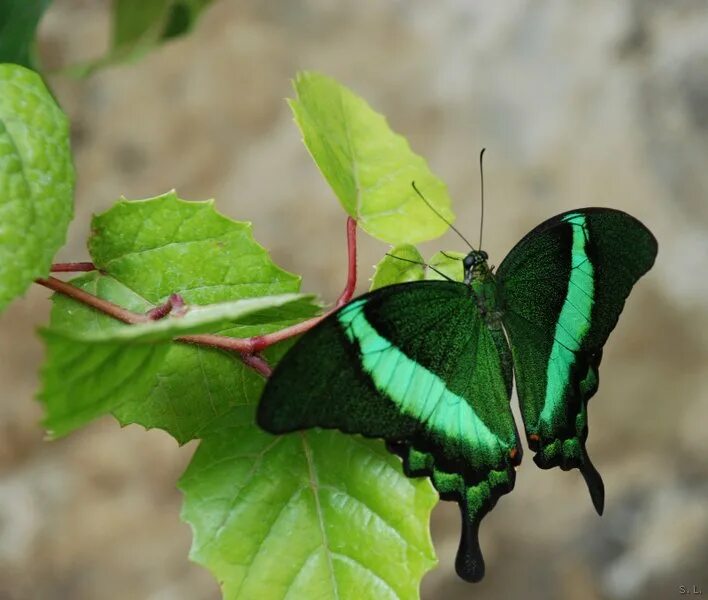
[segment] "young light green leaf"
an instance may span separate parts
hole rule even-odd
[[[409,479],[402,474],[400,461],[386,451],[382,443],[330,431],[311,431],[276,437],[261,432],[252,425],[252,414],[244,407],[241,421],[202,442],[179,485],[184,493],[183,519],[191,524],[195,536],[190,557],[210,569],[222,584],[225,600],[306,598],[368,600],[418,599],[418,588],[423,574],[437,564],[426,524],[438,496],[427,479]]]
[[[30,68],[35,68],[36,64],[34,48],[36,31],[39,21],[52,0],[3,0],[0,4],[0,63],[14,63]]]
[[[432,173],[423,158],[413,152],[405,138],[390,129],[384,117],[372,110],[364,100],[332,79],[313,72],[300,72],[293,84],[298,97],[289,101],[304,141],[314,160],[349,215],[357,219],[358,223],[367,233],[392,244],[415,243],[435,238],[443,233],[447,227],[416,194],[411,185],[413,181],[430,204],[449,221],[455,220],[445,184]]]
[[[113,0],[112,40],[111,47],[105,56],[99,59],[85,64],[74,66],[68,69],[74,76],[85,76],[100,68],[116,63],[137,60],[160,44],[170,39],[186,34],[192,30],[201,14],[214,0]]]
[[[122,201],[94,220],[89,244],[93,260],[105,273],[79,278],[71,283],[136,312],[144,312],[162,303],[174,292],[180,293],[188,305],[199,305],[294,292],[299,290],[299,278],[277,267],[263,248],[254,241],[250,224],[230,220],[214,210],[211,202],[186,202],[169,193],[156,198],[139,201]],[[243,365],[238,356],[206,348],[172,344],[148,392],[138,391],[113,411],[122,423],[137,423],[166,430],[182,444],[220,427],[224,417],[235,407],[256,401],[263,386],[263,377]],[[317,309],[309,303],[305,306],[298,302],[265,315],[253,315],[225,328],[221,324],[212,331],[236,337],[247,337],[275,331],[314,315]],[[52,328],[98,331],[115,327],[115,321],[67,298],[56,295],[51,322]],[[276,360],[285,349],[283,343],[265,352],[268,360]]]
[[[38,398],[44,405],[46,413],[43,423],[51,437],[59,437],[118,407],[135,396],[144,396],[149,393],[159,369],[169,350],[170,343],[127,343],[123,341],[96,341],[79,338],[66,331],[47,329],[41,332],[47,349],[47,358],[42,371],[42,389]]]
[[[463,281],[464,277],[464,271],[462,261],[467,254],[457,251],[440,251],[433,255],[429,261],[428,264],[447,276],[447,277],[456,281]],[[445,278],[432,269],[428,269],[426,278],[432,280],[441,280]]]
[[[66,232],[73,213],[73,193],[74,173],[69,145],[68,121],[53,99],[37,73],[18,65],[4,64],[0,66],[0,311],[15,297],[24,293],[33,280],[48,274],[53,256],[65,241]]]
[[[425,266],[423,258],[415,246],[408,244],[402,244],[391,249],[376,266],[372,281],[370,288],[372,290],[398,283],[422,280],[425,278]]]

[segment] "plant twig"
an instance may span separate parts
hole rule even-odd
[[[350,301],[355,291],[357,278],[357,256],[356,221],[349,216],[347,224],[348,271],[346,285],[333,307],[322,315],[272,333],[248,338],[234,338],[213,334],[197,334],[177,337],[175,341],[219,349],[238,353],[244,363],[265,377],[271,376],[272,369],[260,354],[262,350],[276,343],[306,332],[325,318]],[[173,311],[179,312],[185,308],[184,302],[180,294],[172,294],[166,302],[152,309],[146,314],[135,313],[106,300],[93,295],[73,285],[50,276],[46,278],[37,279],[36,283],[80,302],[127,324],[145,323],[165,317]],[[52,271],[57,272],[85,271],[94,270],[95,266],[91,263],[60,263],[52,266]]]
[[[125,323],[134,324],[149,322],[151,320],[148,316],[133,312],[123,308],[107,300],[100,298],[81,289],[73,285],[50,276],[50,277],[35,280],[38,284],[67,296]]]
[[[67,263],[56,263],[51,266],[51,272],[86,272],[96,270],[96,266],[91,262],[71,262]]]
[[[175,316],[182,316],[186,310],[185,302],[180,294],[172,293],[165,302],[148,311],[145,315],[151,320],[159,320],[164,318],[171,314]]]
[[[272,373],[272,368],[264,357],[259,354],[239,354],[240,358],[245,365],[251,368],[260,374],[265,378],[269,378]]]

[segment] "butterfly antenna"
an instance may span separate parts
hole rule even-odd
[[[479,248],[480,252],[482,248],[482,239],[484,216],[484,186],[483,163],[483,156],[487,148],[482,148],[479,156],[480,174],[481,198],[481,214],[480,223]]]
[[[454,281],[454,280],[441,271],[429,264],[422,262],[404,258],[395,255],[390,253],[386,253],[386,256],[400,260],[406,262],[418,265],[428,268],[432,270],[445,279],[449,281]]]
[[[474,250],[472,245],[453,224],[444,217],[439,211],[435,209],[432,205],[422,194],[417,187],[414,181],[412,181],[411,184],[414,190],[417,194],[433,212],[453,230],[470,248]]]

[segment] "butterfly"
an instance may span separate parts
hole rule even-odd
[[[473,249],[462,260],[464,281],[442,280],[415,281],[383,287],[354,299],[305,333],[286,354],[266,383],[257,412],[257,422],[265,431],[280,434],[317,426],[385,440],[388,449],[402,458],[404,472],[408,477],[428,476],[442,499],[459,503],[462,517],[461,538],[455,564],[458,575],[470,582],[480,581],[485,571],[478,539],[479,522],[513,486],[523,452],[510,404],[514,378],[528,445],[539,468],[579,469],[586,482],[595,508],[601,515],[604,503],[604,485],[585,448],[588,433],[587,404],[598,388],[598,374],[603,348],[636,281],[652,267],[658,248],[656,239],[640,221],[622,211],[605,208],[584,208],[562,213],[540,224],[516,244],[494,274],[485,251]]]

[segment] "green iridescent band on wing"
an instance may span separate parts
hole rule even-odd
[[[550,428],[557,414],[562,412],[561,402],[569,382],[570,371],[575,362],[575,353],[579,351],[582,341],[590,328],[590,318],[592,309],[594,288],[593,281],[593,267],[586,252],[587,230],[585,216],[581,214],[572,213],[561,219],[572,226],[571,265],[565,300],[556,324],[553,343],[546,373],[546,390],[543,407],[536,428],[542,430]]]
[[[500,453],[509,452],[510,446],[493,434],[465,400],[448,389],[443,379],[406,356],[404,352],[378,334],[365,317],[363,307],[365,300],[357,300],[346,307],[338,314],[338,319],[350,341],[359,344],[362,368],[372,379],[377,389],[395,403],[401,412],[416,419],[436,437],[455,447],[461,459],[472,460],[479,446],[493,448]]]
[[[601,514],[604,502],[604,487],[601,477],[589,459],[585,446],[588,433],[587,404],[598,388],[598,371],[602,355],[602,348],[614,326],[634,283],[652,266],[657,252],[656,240],[640,222],[623,212],[609,209],[592,208],[576,210],[558,216],[540,225],[521,240],[500,265],[497,276],[504,315],[502,320],[509,335],[514,361],[516,381],[529,448],[535,452],[534,462],[542,468],[558,466],[564,470],[579,468],[587,483],[594,506]]]
[[[448,448],[447,453],[464,463],[475,463],[480,455],[491,451],[496,456],[508,456],[516,445],[510,445],[491,432],[464,398],[450,391],[442,378],[414,361],[375,330],[366,318],[363,310],[366,299],[353,301],[338,314],[338,319],[350,341],[358,345],[363,369],[372,379],[377,389],[396,404],[401,412],[418,420],[431,437]],[[479,581],[484,575],[484,565],[478,540],[479,521],[496,504],[497,498],[513,489],[515,474],[511,461],[501,470],[490,470],[483,479],[469,482],[458,473],[449,473],[435,467],[435,456],[404,444],[399,446],[389,445],[403,457],[405,473],[410,476],[430,476],[435,487],[444,499],[459,501],[462,513],[462,535],[456,563],[458,573],[470,581]]]
[[[343,431],[386,439],[389,449],[401,456],[407,476],[429,476],[443,499],[459,502],[464,523],[457,563],[458,573],[468,581],[478,581],[485,571],[477,537],[480,519],[495,505],[499,497],[512,489],[521,451],[509,404],[511,389],[510,353],[505,341],[503,349],[499,348],[501,331],[494,335],[475,308],[470,286],[449,282],[430,281],[387,286],[351,302],[302,337],[279,365],[265,389],[258,412],[258,423],[275,434],[313,426],[338,428]]]

